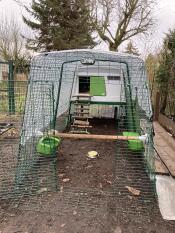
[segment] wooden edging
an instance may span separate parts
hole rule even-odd
[[[175,135],[175,122],[164,115],[160,113],[158,118],[158,122],[165,128],[173,135]]]

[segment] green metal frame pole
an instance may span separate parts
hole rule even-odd
[[[53,125],[55,129],[56,123],[57,113],[59,105],[60,97],[62,83],[63,73],[64,65],[68,63],[71,63],[81,61],[79,60],[75,60],[71,61],[63,62],[61,66],[60,75],[59,84],[57,98],[55,112]],[[72,84],[73,86],[74,81],[74,79]],[[75,79],[75,76],[74,77]]]
[[[128,87],[129,91],[129,99],[130,103],[129,104],[131,109],[132,121],[132,129],[130,130],[135,131],[136,131],[135,119],[134,114],[134,109],[132,97],[131,85],[130,78],[130,74],[129,69],[127,64],[126,68],[127,66],[127,77],[128,75],[127,80],[128,83],[126,84],[125,82],[126,86],[126,90]]]
[[[9,114],[15,114],[15,96],[14,91],[15,93],[14,86],[14,82],[13,67],[13,62],[11,61],[9,61],[9,67],[8,82],[8,89],[9,105]]]

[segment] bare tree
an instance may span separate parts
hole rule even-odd
[[[28,50],[27,52],[25,46],[26,42],[25,38],[21,35],[21,29],[17,22],[14,21],[14,17],[9,20],[7,18],[3,18],[1,19],[0,30],[0,58],[1,58],[7,61],[12,60],[13,60],[15,68],[15,70],[21,65],[23,65],[30,56]]]
[[[13,1],[22,6],[24,6],[24,4],[22,0],[13,0]],[[4,0],[0,0],[0,2],[2,1]]]
[[[134,45],[132,41],[130,40],[127,45],[124,52],[130,54],[137,55],[135,56],[140,56],[140,54],[138,48]]]
[[[23,1],[21,0],[12,0],[15,2],[19,5],[23,7],[25,6]]]
[[[100,38],[108,44],[110,50],[117,51],[119,46],[125,41],[139,34],[146,34],[150,28],[153,24],[152,11],[155,1],[153,0],[91,0],[92,8],[92,20],[95,28]]]

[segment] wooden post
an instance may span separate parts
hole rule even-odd
[[[76,134],[64,133],[60,133],[56,131],[52,131],[54,132],[50,132],[49,135],[62,138],[80,139],[87,139],[104,140],[113,140],[111,141],[122,140],[126,141],[129,140],[139,140],[139,137],[137,136],[128,136],[112,135],[101,135],[85,134]]]
[[[156,92],[155,102],[154,113],[154,119],[153,117],[154,121],[158,121],[160,109],[160,92]]]

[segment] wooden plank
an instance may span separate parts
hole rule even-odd
[[[74,105],[79,106],[90,106],[90,103],[88,102],[78,102],[76,103],[75,101]]]
[[[155,157],[155,173],[157,174],[166,175],[170,175],[167,169],[160,159],[161,158],[158,158],[157,154]]]
[[[164,132],[165,131],[163,127],[160,125],[158,121],[154,121],[156,122],[153,122],[154,130],[156,134],[157,137],[158,135],[157,136],[157,132],[158,134]]]
[[[91,135],[93,134],[87,135],[76,134],[64,133],[58,133],[57,131],[53,131],[48,134],[53,135],[55,135],[53,136],[64,138],[81,139],[87,139],[104,140],[114,140],[112,141],[121,140],[125,140],[123,141],[130,140],[138,140],[138,137],[136,136],[125,136],[109,135]]]
[[[175,146],[175,141],[167,132],[167,131],[156,122],[157,123],[154,123],[155,132],[154,143],[156,149],[160,157],[163,162],[161,165],[160,166],[160,161],[158,162],[157,163],[155,159],[155,162],[157,166],[157,171],[162,171],[162,173],[167,174],[167,172],[164,165],[162,164],[164,163],[167,167],[173,177],[175,177],[175,151],[174,144]]]
[[[156,141],[159,137],[159,140],[161,137],[163,142],[164,140],[163,144],[166,144],[167,148],[168,146],[174,149],[175,151],[175,139],[164,129],[166,128],[164,128],[157,122],[155,123],[154,124],[154,128],[156,136],[155,137]],[[161,144],[163,143],[159,142],[160,145],[163,145]]]
[[[89,111],[77,111],[73,113],[74,115],[79,114],[85,114],[83,115],[87,114],[86,115],[88,114],[89,116]]]
[[[89,97],[87,98],[93,97],[89,94],[84,94],[86,93],[82,94],[79,94],[71,96],[74,97]]]
[[[92,128],[92,126],[86,125],[77,125],[73,124],[75,125],[71,125],[71,127],[84,128]]]
[[[73,130],[69,131],[73,134],[79,133],[80,134],[88,134],[88,132],[86,130],[82,131],[76,130],[78,131]]]
[[[87,107],[76,107],[75,110],[89,110],[91,108]]]
[[[81,116],[76,115],[72,116],[72,118],[78,119],[82,120],[80,119],[92,119],[92,117],[86,116]]]
[[[74,124],[81,125],[89,125],[89,122],[86,121],[74,120]]]
[[[171,134],[175,136],[175,122],[167,117],[160,113],[159,116],[158,120],[160,124],[168,130]]]
[[[174,151],[171,151],[171,153],[167,153],[167,149],[166,149],[163,151],[158,149],[158,151],[161,158],[167,166],[173,176],[175,176],[175,155]]]

